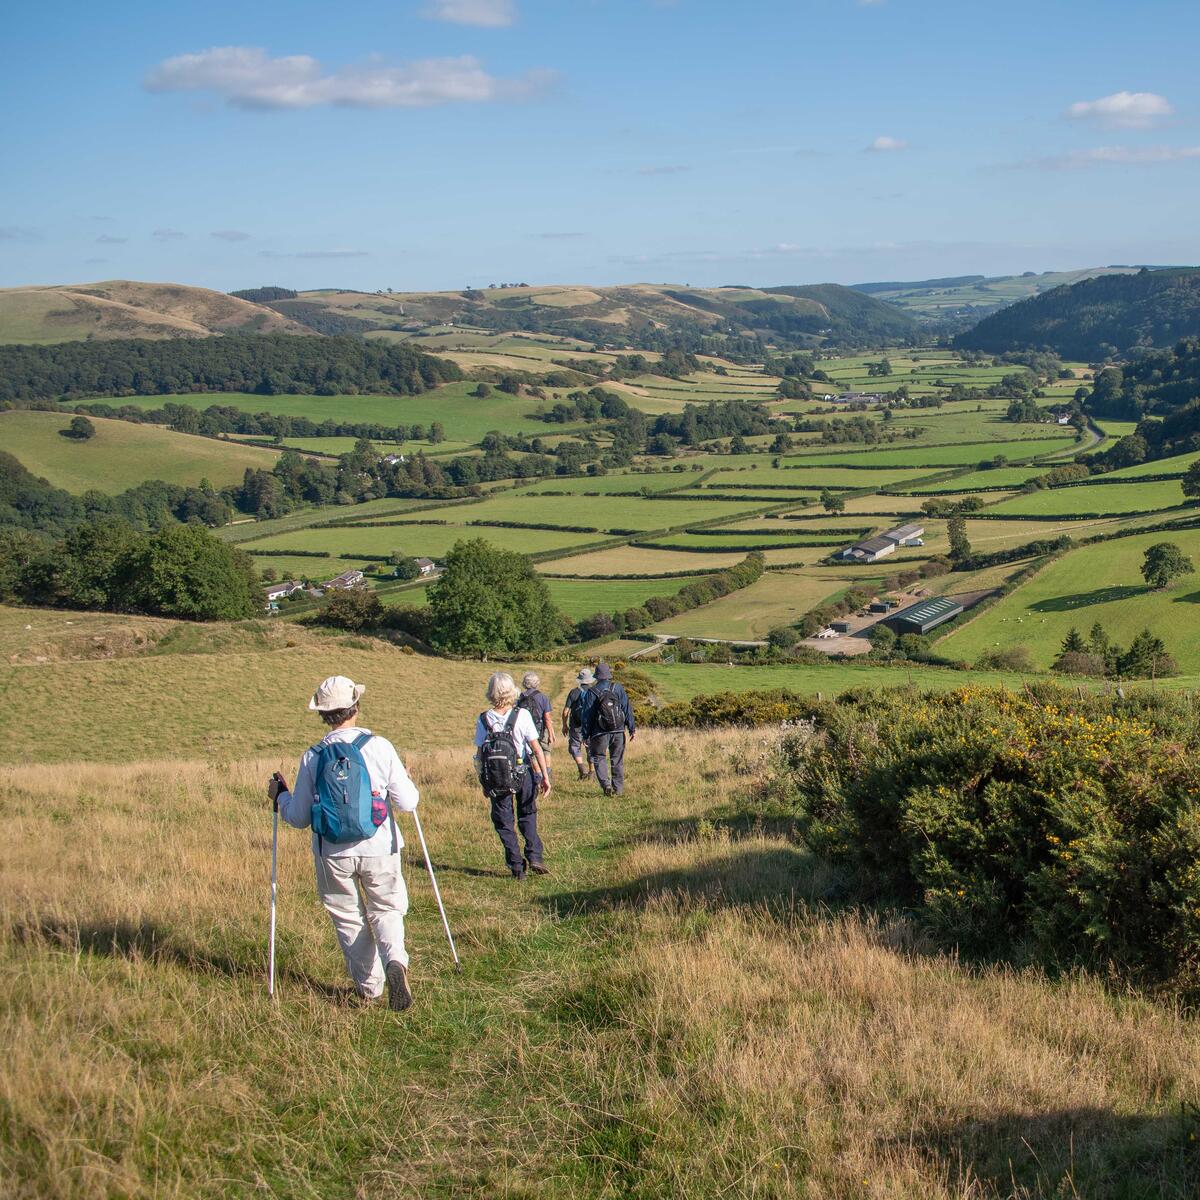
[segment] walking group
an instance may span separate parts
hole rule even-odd
[[[409,900],[399,860],[403,841],[394,810],[412,814],[419,833],[418,794],[392,742],[359,725],[359,707],[365,686],[336,675],[320,683],[307,706],[329,727],[324,737],[302,755],[293,788],[277,773],[267,784],[276,814],[293,827],[311,830],[318,894],[331,920],[357,995],[367,1002],[387,996],[389,1008],[401,1012],[412,1004],[403,926]],[[550,874],[538,828],[538,800],[549,796],[553,787],[551,753],[556,741],[552,702],[542,691],[538,674],[526,672],[519,689],[509,673],[492,674],[485,689],[488,704],[475,723],[475,771],[513,879]],[[561,712],[560,727],[581,781],[594,777],[607,797],[623,795],[625,746],[636,737],[631,700],[607,663],[580,670]],[[273,850],[271,952],[271,991],[274,986],[274,854]],[[426,860],[436,895],[438,886],[426,851]],[[454,946],[443,908],[442,917],[453,952]]]

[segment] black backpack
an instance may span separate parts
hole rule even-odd
[[[520,790],[525,768],[521,763],[515,736],[515,726],[521,710],[515,706],[502,727],[493,730],[486,720],[487,714],[480,714],[487,734],[480,748],[480,780],[484,791],[491,799],[498,799]]]
[[[610,686],[599,694],[596,701],[597,713],[596,724],[599,731],[605,733],[615,733],[621,731],[625,725],[624,709],[614,691]]]
[[[568,706],[570,717],[569,722],[570,728],[581,729],[583,708],[586,692],[582,687],[575,687],[568,696]]]

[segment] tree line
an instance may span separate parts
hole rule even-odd
[[[155,341],[144,339],[67,342],[50,346],[0,345],[0,402],[15,404],[90,396],[117,396],[229,391],[262,394],[370,394],[415,395],[464,377],[455,363],[400,345],[345,336],[327,338],[281,335],[227,335],[222,337]]]

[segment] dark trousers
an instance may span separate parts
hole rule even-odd
[[[490,801],[492,821],[504,848],[506,864],[513,871],[524,871],[526,861],[540,863],[543,859],[543,846],[537,831],[537,793],[532,772],[527,770],[524,775],[520,791],[515,797],[511,794]],[[522,856],[517,830],[525,843],[525,852]]]
[[[590,753],[597,779],[602,788],[607,789],[611,787],[618,794],[622,794],[624,785],[624,771],[623,762],[627,737],[623,730],[615,733],[598,733],[590,739]]]

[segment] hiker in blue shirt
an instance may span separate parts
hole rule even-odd
[[[595,682],[585,693],[581,721],[597,779],[607,796],[622,795],[624,788],[624,758],[626,742],[635,738],[635,724],[631,703],[623,686],[613,681],[612,668],[602,661],[595,669]]]

